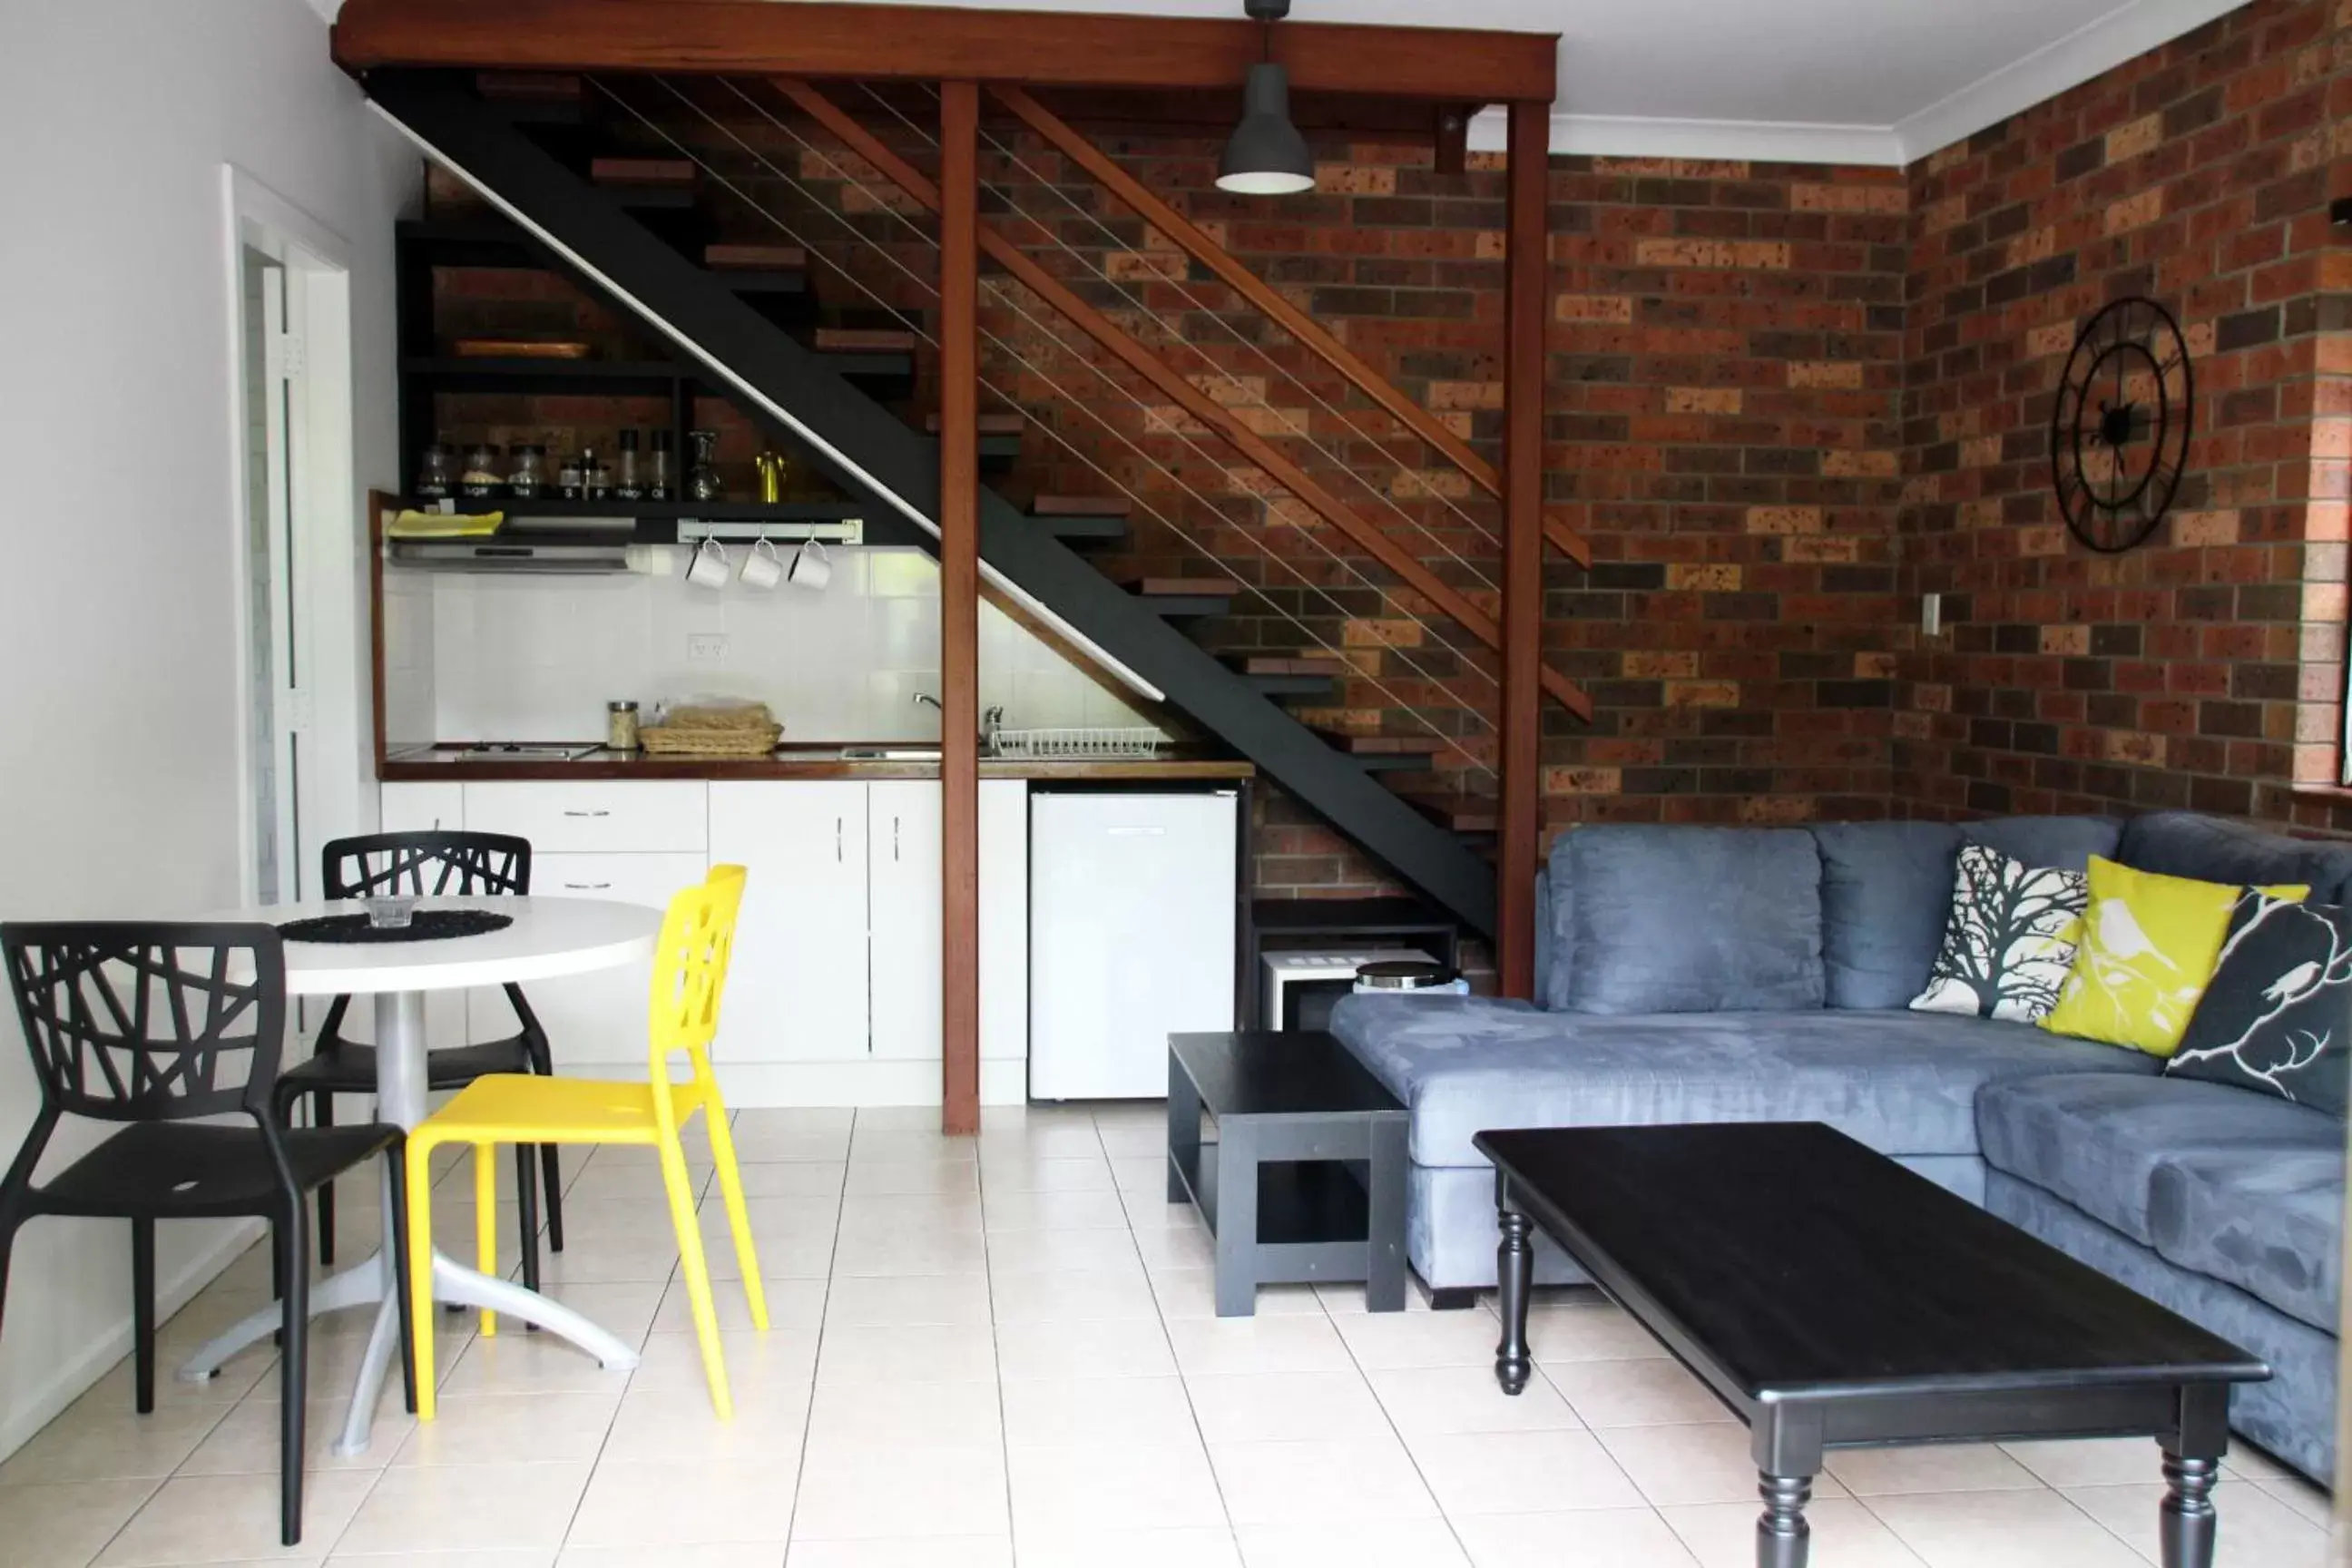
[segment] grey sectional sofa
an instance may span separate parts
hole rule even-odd
[[[2316,900],[2352,898],[2352,846],[2296,839],[2191,813],[2134,817],[2014,817],[1959,825],[1897,822],[1773,829],[1603,826],[1564,835],[1542,881],[1538,1005],[1489,998],[1349,997],[1334,1011],[1332,1031],[1411,1108],[1408,1248],[1415,1271],[1438,1292],[1492,1286],[1496,1274],[1492,1174],[1470,1141],[1483,1128],[1792,1119],[1826,1121],[2271,1361],[2274,1381],[2238,1391],[2232,1421],[2242,1433],[2322,1483],[2332,1481],[2346,1126],[2327,1113],[2217,1084],[2165,1079],[2152,1058],[2009,1022],[1907,1011],[1933,963],[1951,897],[1954,856],[1965,837],[2035,864],[2082,867],[2094,853],[2154,871],[2230,882],[2308,882]],[[1579,1282],[1581,1271],[1538,1237],[1538,1282]]]

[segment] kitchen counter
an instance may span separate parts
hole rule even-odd
[[[388,783],[598,780],[612,781],[697,780],[718,781],[788,780],[921,780],[940,777],[939,763],[927,760],[849,760],[842,752],[879,747],[781,746],[765,758],[665,756],[598,751],[570,760],[461,758],[436,748],[417,747],[394,752],[378,765],[378,780]],[[1179,745],[1152,759],[981,760],[980,777],[1036,780],[1171,781],[1238,780],[1255,776],[1255,765],[1242,759],[1206,755],[1201,748]]]

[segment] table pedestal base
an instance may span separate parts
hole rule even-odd
[[[331,1275],[311,1288],[310,1316],[361,1306],[375,1305],[376,1314],[335,1454],[352,1457],[369,1447],[373,1417],[385,1378],[399,1358],[400,1317],[394,1268],[389,1254],[381,1248],[365,1259]],[[639,1363],[638,1352],[571,1308],[516,1283],[464,1268],[436,1249],[433,1258],[433,1298],[436,1302],[498,1312],[533,1324],[574,1344],[609,1370],[630,1370]],[[416,1126],[426,1115],[423,992],[381,994],[375,999],[379,1116],[405,1129]],[[256,1311],[196,1350],[176,1374],[184,1382],[204,1383],[240,1351],[272,1335],[281,1326],[282,1311],[274,1304]],[[380,1184],[383,1237],[394,1236],[388,1173]],[[420,1366],[417,1375],[430,1378],[434,1369]]]

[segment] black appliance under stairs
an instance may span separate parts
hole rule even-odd
[[[806,431],[922,515],[936,521],[940,489],[939,441],[917,430],[731,289],[724,273],[709,270],[641,220],[638,212],[532,140],[506,106],[485,101],[466,72],[379,68],[362,79],[368,95],[436,157],[487,191],[553,248],[562,265],[680,341],[680,347],[784,409]],[[1223,606],[1137,594],[1105,575],[1057,535],[1051,520],[1030,517],[983,486],[979,514],[980,552],[986,563],[1166,695],[1167,700],[1467,929],[1492,936],[1496,914],[1494,870],[1463,837],[1391,791],[1374,773],[1399,765],[1396,755],[1349,755],[1271,700],[1284,694],[1195,644],[1171,619],[1213,613]],[[893,497],[853,472],[836,472],[838,483],[888,510]]]

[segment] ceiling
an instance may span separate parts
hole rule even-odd
[[[1294,20],[1455,25],[1561,34],[1553,150],[1602,154],[1906,164],[2228,12],[2246,0],[1294,0]],[[1242,0],[952,0],[973,7],[1223,17],[1239,15]],[[1500,116],[1490,113],[1473,126],[1473,147],[1501,146]],[[341,0],[310,0],[331,16]]]

